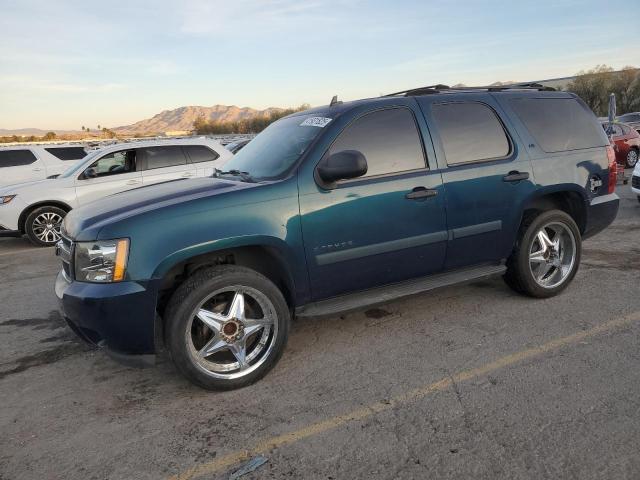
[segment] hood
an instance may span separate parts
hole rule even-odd
[[[0,186],[0,194],[4,195],[17,194],[21,192],[32,190],[40,190],[47,187],[51,182],[60,181],[57,179],[45,179],[41,180],[23,182],[4,186]]]
[[[66,217],[64,223],[64,232],[73,239],[77,239],[80,233],[88,229],[95,230],[123,219],[195,200],[217,196],[221,194],[255,187],[260,184],[233,181],[216,178],[203,178],[199,179],[181,179],[143,187],[116,194],[91,202],[71,211]]]

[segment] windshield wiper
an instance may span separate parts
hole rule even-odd
[[[223,175],[229,175],[239,177],[244,181],[250,183],[256,183],[256,180],[247,172],[242,171],[234,169],[227,171],[223,171],[216,168],[214,172],[214,177],[219,177]]]

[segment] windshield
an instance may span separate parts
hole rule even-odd
[[[67,178],[73,176],[78,172],[82,170],[87,165],[95,158],[100,154],[103,153],[101,150],[96,150],[90,153],[79,162],[69,168],[62,173],[58,178]]]
[[[231,159],[224,165],[224,169],[228,171],[235,170],[248,173],[254,180],[263,180],[279,178],[300,158],[310,144],[332,119],[311,115],[300,115],[293,117],[285,118],[273,123],[251,141]]]

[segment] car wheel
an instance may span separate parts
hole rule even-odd
[[[638,161],[638,157],[639,155],[638,150],[637,150],[633,148],[632,149],[631,148],[627,154],[626,161],[626,163],[628,168],[634,168]]]
[[[28,215],[25,221],[25,232],[32,243],[38,246],[53,246],[60,240],[62,223],[67,213],[65,210],[55,206],[44,206],[35,209]]]
[[[551,210],[538,215],[532,215],[525,218],[520,230],[519,238],[512,254],[507,263],[507,271],[504,278],[507,284],[520,293],[535,297],[542,298],[554,296],[566,288],[574,277],[578,269],[581,256],[581,236],[575,221],[565,212],[557,210]]]
[[[290,321],[290,311],[281,291],[267,278],[250,269],[232,265],[224,265],[197,271],[173,294],[167,309],[166,318],[166,341],[171,357],[179,371],[194,383],[206,389],[219,390],[230,390],[248,385],[263,377],[277,362],[281,356],[287,341]]]

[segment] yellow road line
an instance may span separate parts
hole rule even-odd
[[[435,392],[445,390],[455,383],[471,380],[526,360],[537,357],[565,346],[577,343],[588,338],[631,324],[640,320],[640,312],[636,312],[627,316],[604,323],[587,330],[553,340],[541,345],[504,356],[492,362],[476,368],[465,370],[431,384],[420,387],[387,400],[374,403],[347,413],[314,423],[291,432],[268,438],[256,444],[252,448],[230,453],[207,463],[193,467],[169,478],[169,480],[186,480],[220,471],[257,455],[265,453],[272,449],[297,442],[306,438],[332,430],[351,422],[362,420],[384,411],[409,402],[423,398]]]

